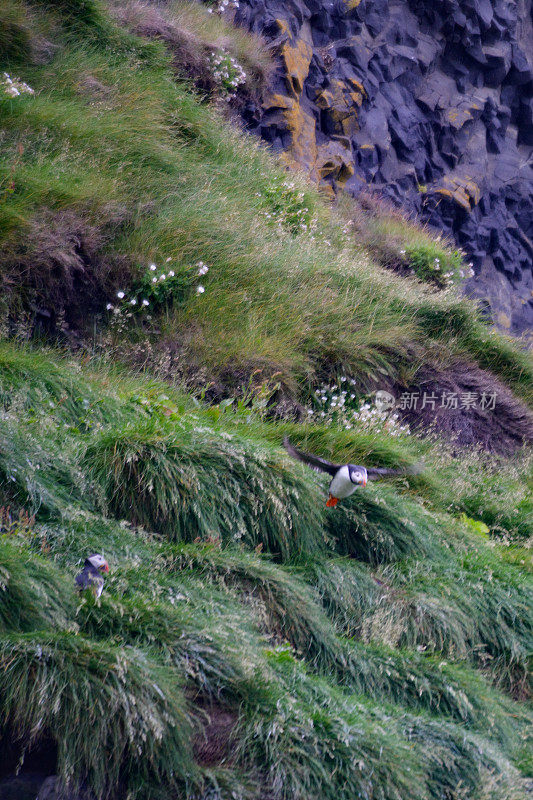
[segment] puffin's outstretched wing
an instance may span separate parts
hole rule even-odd
[[[416,475],[421,473],[424,467],[423,462],[418,462],[415,464],[407,467],[399,468],[377,468],[367,467],[368,480],[378,480],[382,478],[391,477],[402,475]]]
[[[335,464],[315,455],[301,451],[291,444],[287,436],[283,439],[283,444],[288,453],[294,458],[306,464],[316,471],[326,472],[332,476],[340,469],[342,465]]]

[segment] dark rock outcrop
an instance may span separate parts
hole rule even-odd
[[[314,178],[334,190],[341,186],[354,195],[370,187],[452,237],[468,254],[476,273],[465,289],[488,305],[498,326],[517,335],[533,327],[533,0],[352,0],[242,0],[235,20],[276,44],[280,64],[272,90],[263,105],[249,104],[244,113],[247,124],[292,164],[301,166]]]

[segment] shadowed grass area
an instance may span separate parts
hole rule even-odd
[[[364,636],[399,646],[417,647],[440,652],[452,658],[468,658],[482,665],[493,675],[496,682],[518,696],[529,697],[531,692],[530,679],[531,654],[533,649],[532,605],[533,599],[524,575],[512,565],[506,565],[493,556],[487,548],[472,548],[473,552],[462,557],[432,563],[416,560],[385,567],[380,573],[384,583],[384,594],[363,625]]]
[[[359,794],[384,798],[441,798],[443,790],[454,791],[459,787],[469,796],[481,797],[486,785],[494,781],[500,788],[503,797],[526,797],[528,789],[508,760],[459,726],[438,724],[423,716],[397,715],[390,707],[378,706],[335,691],[322,680],[312,676],[286,652],[279,650],[271,654],[270,660],[280,683],[280,691],[275,708],[262,706],[245,722],[246,757],[254,759],[257,764],[272,764],[267,775],[276,795],[282,797],[304,797],[319,791],[322,797],[353,797]],[[324,764],[330,779],[325,784]]]
[[[254,685],[254,672],[262,666],[261,641],[248,616],[232,598],[217,596],[216,592],[208,593],[193,585],[182,587],[182,592],[177,591],[176,584],[168,584],[156,599],[136,592],[135,596],[110,595],[104,598],[99,606],[84,604],[77,615],[77,621],[85,635],[99,640],[112,641],[121,646],[128,645],[146,649],[173,668],[187,681],[188,687],[201,697],[229,703],[251,702],[259,690]],[[239,630],[239,641],[235,640],[235,630]],[[248,655],[243,659],[244,644]]]
[[[217,549],[212,547],[184,546],[178,550],[172,568],[178,570],[188,569],[208,578],[216,585],[220,585],[232,594],[236,593],[256,617],[261,628],[278,643],[289,641],[294,649],[317,667],[325,669],[344,666],[344,656],[332,628],[319,605],[315,601],[309,587],[289,572],[259,556],[243,552]]]
[[[68,634],[33,633],[1,637],[0,645],[0,693],[5,728],[11,731],[14,739],[30,744],[44,734],[54,739],[58,747],[58,769],[66,783],[76,785],[86,779],[101,798],[115,792],[121,775],[132,789],[138,791],[144,779],[155,777],[178,790],[182,782],[193,776],[191,767],[189,729],[183,698],[175,674],[171,675],[160,666],[147,660],[144,654],[131,650],[123,650]]]

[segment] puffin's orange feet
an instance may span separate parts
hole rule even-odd
[[[335,507],[339,501],[339,498],[334,497],[330,492],[326,505],[328,507]]]

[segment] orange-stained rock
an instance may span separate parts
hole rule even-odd
[[[477,183],[467,176],[459,176],[451,174],[443,177],[441,184],[434,187],[430,190],[431,192],[451,199],[459,205],[469,212],[476,206],[480,199],[481,195],[480,189]]]
[[[278,93],[274,93],[267,96],[263,102],[263,109],[268,110],[276,108],[288,109],[292,107],[294,103],[294,99],[282,94]]]
[[[354,90],[341,80],[333,80],[330,84],[329,88],[324,90],[317,96],[316,105],[323,110],[327,111],[329,116],[334,123],[334,127],[337,132],[348,136],[356,133],[359,129],[357,114],[356,109],[361,106],[363,99],[362,93],[353,91]]]
[[[309,68],[313,52],[312,47],[302,39],[298,39],[295,43],[289,42],[284,43],[281,49],[281,55],[285,66],[287,87],[290,94],[296,98],[302,93],[305,80],[309,72]]]
[[[317,96],[316,103],[319,108],[323,109],[327,109],[332,106],[334,101],[334,97],[332,92],[326,89],[321,93]]]
[[[288,25],[286,21],[282,19],[277,18],[275,21],[278,26],[279,29],[281,34],[288,36],[290,36],[290,30]]]
[[[352,86],[355,91],[363,97],[366,96],[366,92],[362,83],[359,81],[355,79],[348,77],[347,80]]]
[[[333,179],[335,183],[342,186],[347,180],[353,176],[354,172],[353,156],[351,152],[351,148],[345,144],[347,140],[332,140],[319,146],[317,150],[316,165],[317,178],[321,180],[329,179]]]
[[[285,113],[289,128],[292,133],[292,144],[290,153],[295,162],[304,167],[312,174],[316,160],[317,149],[316,144],[316,125],[314,117],[306,113],[295,100],[292,108],[287,110]]]

